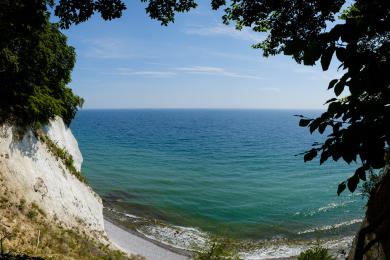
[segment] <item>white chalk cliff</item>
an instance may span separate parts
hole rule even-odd
[[[28,131],[21,140],[14,137],[13,132],[13,127],[9,126],[0,126],[0,172],[8,187],[12,187],[19,194],[29,203],[35,202],[49,216],[60,221],[70,227],[82,227],[88,230],[93,231],[104,232],[104,223],[102,209],[103,207],[101,199],[89,186],[78,180],[75,176],[70,173],[65,165],[49,151],[47,146],[36,138],[32,132]],[[76,140],[73,135],[70,129],[66,127],[61,119],[59,118],[50,122],[43,130],[52,141],[73,156],[75,169],[80,170],[83,159]]]

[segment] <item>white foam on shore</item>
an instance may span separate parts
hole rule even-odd
[[[147,226],[138,231],[148,238],[176,248],[187,250],[204,249],[209,245],[210,239],[207,233],[201,231],[195,228],[191,228],[176,226],[165,226],[157,225],[155,226]],[[243,251],[239,253],[240,257],[246,260],[275,259],[291,257],[297,256],[303,251],[315,246],[316,241],[293,241],[295,242],[271,240],[264,243],[264,241],[259,241],[258,248],[250,251]],[[352,244],[353,236],[348,236],[340,239],[330,240],[323,240],[320,242],[321,246],[327,248],[333,252],[331,253],[339,258],[343,258]],[[343,226],[361,222],[361,218],[344,222],[331,226],[325,226],[319,229],[324,229],[337,228]],[[313,232],[308,230],[306,233]]]
[[[302,252],[316,245],[314,242],[311,244],[307,243],[287,244],[276,244],[253,250],[249,252],[244,252],[239,254],[243,259],[248,260],[274,259],[286,258],[297,256]],[[340,239],[325,241],[321,242],[321,246],[328,249],[332,251],[332,254],[342,259],[346,257],[346,254],[348,254],[348,250],[351,246],[353,240],[353,236],[348,236]]]
[[[127,217],[135,219],[140,219],[140,217],[130,214],[126,213],[124,215]]]
[[[147,225],[149,226],[144,226],[136,230],[145,236],[150,239],[156,240],[167,245],[182,249],[188,250],[192,250],[195,248],[204,248],[209,240],[209,235],[195,228],[191,228],[178,226],[158,225]]]
[[[298,231],[299,236],[301,234],[314,233],[312,232],[323,231],[332,229],[336,229],[345,226],[347,226],[362,222],[362,219],[352,219],[354,220],[346,221],[337,224],[331,225],[326,225],[321,227],[309,229],[299,232]]]
[[[163,224],[156,222],[152,224],[141,217],[125,213],[120,213],[125,216],[135,223],[143,223],[135,230],[144,236],[144,237],[175,248],[191,251],[196,250],[203,250],[209,246],[211,240],[209,234],[196,228]],[[298,241],[276,240],[271,240],[267,241],[263,240],[258,242],[254,241],[251,243],[255,249],[248,251],[243,251],[239,253],[240,257],[247,260],[262,259],[271,259],[292,257],[298,255],[303,251],[308,249],[314,246],[316,241]],[[334,255],[339,251],[347,251],[351,244],[353,237],[345,237],[337,240],[325,240],[321,241],[321,245],[326,248],[332,250]],[[333,225],[329,225],[302,231],[297,234],[302,234],[311,233],[317,231],[333,229],[358,223],[363,219],[354,219],[352,220],[343,222]],[[120,212],[110,209],[118,213]]]

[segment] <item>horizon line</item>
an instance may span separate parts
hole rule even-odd
[[[233,108],[222,108],[205,108],[201,107],[197,108],[197,107],[192,108],[178,107],[160,107],[162,108],[156,107],[157,108],[151,107],[130,107],[128,108],[81,108],[77,111],[86,110],[327,110],[324,108]]]

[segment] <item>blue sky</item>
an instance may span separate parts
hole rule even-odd
[[[88,21],[64,31],[70,44],[76,48],[77,60],[71,85],[75,92],[86,99],[85,108],[252,108],[283,109],[324,108],[323,103],[334,94],[326,90],[329,81],[339,74],[335,69],[325,73],[321,71],[320,66],[311,67],[296,64],[290,57],[280,56],[263,58],[260,50],[251,49],[251,45],[263,39],[265,35],[246,30],[238,31],[221,23],[221,12],[212,11],[208,4],[204,3],[190,13],[178,15],[174,24],[164,27],[157,21],[150,19],[145,13],[145,5],[139,1],[127,1],[128,8],[121,19],[108,22],[102,20],[96,15]]]

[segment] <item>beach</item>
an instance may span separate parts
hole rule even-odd
[[[121,250],[129,254],[144,256],[147,260],[186,260],[191,259],[191,252],[165,244],[159,241],[150,239],[137,232],[127,229],[121,227],[117,224],[113,224],[110,220],[105,219],[104,223],[106,232],[110,241]],[[267,259],[295,259],[301,252],[306,250],[315,245],[316,241],[312,241],[311,243],[304,243],[277,245],[275,244],[256,249],[246,252],[240,252],[239,255],[242,259],[252,260]],[[338,260],[345,259],[347,256],[352,243],[353,237],[350,236],[339,239],[321,242],[324,247],[328,248],[332,255]]]
[[[189,257],[179,254],[168,249],[168,247],[163,247],[162,245],[158,245],[144,238],[137,234],[132,233],[121,228],[115,225],[106,219],[104,223],[106,232],[110,240],[114,244],[120,249],[127,253],[132,254],[145,256],[144,257],[149,260],[183,260],[190,259]]]

